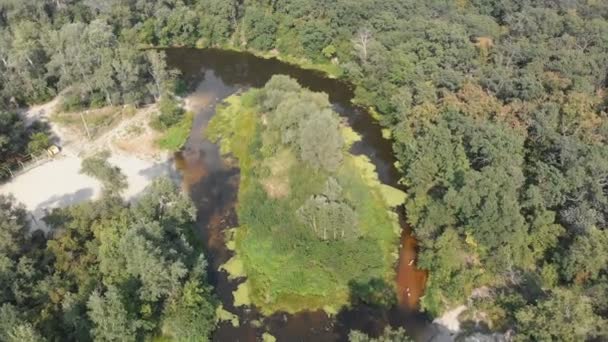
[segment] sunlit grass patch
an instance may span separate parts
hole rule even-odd
[[[73,112],[59,112],[52,114],[51,121],[63,126],[73,128],[79,132],[84,136],[91,135],[91,138],[96,138],[116,127],[123,119],[131,117],[136,113],[136,109],[132,106],[108,106],[104,107]]]
[[[268,169],[270,174],[262,179],[260,181],[269,197],[274,198],[283,198],[289,195],[290,187],[289,169],[296,163],[296,159],[292,152],[285,147],[274,156],[266,160],[264,164]]]
[[[345,144],[345,148],[348,149],[356,142],[360,141],[361,139],[361,135],[355,132],[351,127],[344,124],[342,125],[341,126],[341,132],[344,139]]]
[[[190,134],[192,128],[193,118],[193,113],[187,112],[184,116],[179,123],[169,128],[158,141],[158,145],[163,149],[172,151],[176,151],[182,148],[187,141]]]
[[[248,281],[247,281],[238,285],[237,289],[233,292],[234,302],[235,307],[242,306],[247,306],[251,305],[250,290],[249,284]]]
[[[264,332],[262,336],[262,342],[276,342],[277,340],[274,336],[267,332]]]
[[[240,321],[238,316],[227,310],[220,304],[216,309],[216,319],[218,322],[221,321],[225,321],[230,322],[233,327],[237,327],[240,326]]]
[[[235,256],[230,259],[225,263],[219,267],[219,270],[223,270],[227,272],[229,276],[227,277],[230,279],[234,279],[246,276],[242,260]]]

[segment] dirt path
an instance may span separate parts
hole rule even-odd
[[[460,314],[464,312],[467,308],[464,304],[446,312],[440,317],[437,318],[432,322],[441,325],[445,327],[453,333],[456,333],[460,331],[460,322],[458,318]]]
[[[0,186],[0,194],[13,194],[18,201],[23,203],[32,215],[34,228],[47,229],[41,221],[45,213],[53,208],[66,206],[98,197],[101,192],[101,185],[97,180],[79,173],[82,159],[98,151],[109,150],[113,153],[109,160],[111,164],[118,166],[127,177],[129,185],[123,194],[124,199],[131,200],[137,197],[152,180],[160,176],[177,177],[171,154],[162,152],[155,148],[156,133],[148,128],[147,119],[154,108],[146,108],[138,111],[131,117],[120,122],[112,129],[91,142],[75,129],[58,125],[49,120],[58,103],[56,99],[46,104],[30,108],[22,113],[28,123],[38,120],[48,122],[59,146],[63,149],[58,156],[50,161],[16,176],[8,182]]]

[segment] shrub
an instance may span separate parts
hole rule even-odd
[[[47,149],[50,145],[50,141],[49,136],[45,133],[41,132],[37,132],[30,137],[30,141],[27,148],[29,153],[36,155],[42,152]]]
[[[177,100],[173,97],[169,95],[164,95],[159,103],[159,113],[154,119],[151,123],[151,125],[154,129],[161,130],[165,130],[171,127],[181,121],[183,117],[185,112],[180,106]]]
[[[186,142],[190,134],[191,129],[193,120],[193,115],[190,111],[183,116],[181,121],[177,124],[172,126],[167,130],[163,136],[158,142],[159,146],[164,149],[172,151],[176,151],[182,148]]]

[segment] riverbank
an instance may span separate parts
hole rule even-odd
[[[314,62],[307,58],[281,53],[277,48],[269,51],[263,51],[231,44],[208,46],[198,44],[195,46],[186,47],[182,46],[141,46],[140,49],[145,50],[151,49],[156,50],[181,49],[187,49],[189,48],[201,50],[211,50],[228,51],[251,54],[258,58],[269,60],[276,60],[289,65],[305,70],[320,72],[326,75],[328,78],[337,79],[341,78],[343,74],[343,69],[336,60],[329,61],[324,63]]]
[[[232,46],[221,47],[221,49],[246,53],[250,53],[260,58],[267,59],[275,59],[287,64],[293,65],[305,70],[318,71],[324,73],[330,78],[337,79],[341,77],[344,72],[337,62],[321,63],[316,63],[306,58],[298,57],[282,53],[276,49],[269,51],[263,51],[247,48],[241,48],[230,45]]]

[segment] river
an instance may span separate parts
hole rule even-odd
[[[254,308],[243,309],[232,306],[232,292],[240,281],[229,281],[225,272],[216,270],[231,257],[232,252],[227,249],[224,240],[224,230],[237,225],[235,210],[239,180],[239,169],[228,166],[221,157],[217,146],[204,138],[202,132],[215,112],[216,105],[232,94],[246,90],[251,87],[262,87],[274,74],[285,74],[297,79],[300,84],[314,91],[327,93],[335,111],[347,119],[352,128],[362,136],[362,140],[353,145],[350,153],[368,156],[376,167],[381,182],[398,188],[399,175],[394,165],[395,161],[390,142],[382,137],[380,126],[365,110],[352,104],[353,90],[349,84],[342,81],[325,77],[322,73],[303,69],[272,59],[263,59],[247,53],[209,49],[174,48],[165,50],[169,66],[180,70],[184,79],[193,91],[187,96],[187,107],[196,114],[190,137],[183,150],[176,154],[176,164],[182,175],[184,188],[188,192],[198,208],[197,228],[210,263],[210,281],[214,285],[224,307],[239,316],[240,326],[234,327],[228,322],[221,322],[214,336],[214,341],[257,341],[265,330],[276,337],[278,341],[345,341],[350,329],[357,329],[373,335],[379,334],[387,324],[404,327],[416,341],[445,340],[426,316],[418,311],[418,301],[424,290],[426,273],[420,270],[410,261],[416,258],[416,242],[405,222],[403,208],[399,209],[403,230],[400,257],[396,267],[396,285],[400,304],[390,310],[381,310],[364,306],[359,306],[344,310],[334,317],[329,317],[323,312],[305,312],[293,315],[278,313],[264,319]],[[406,288],[410,288],[410,296],[406,295]]]

